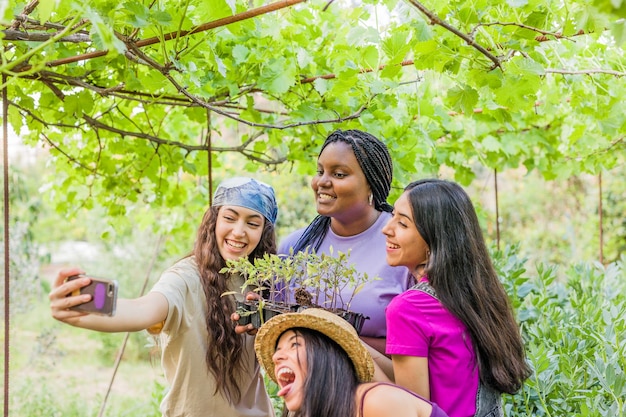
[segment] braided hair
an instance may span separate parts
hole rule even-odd
[[[392,182],[393,168],[391,157],[385,144],[373,135],[359,130],[336,130],[329,135],[322,146],[318,157],[330,143],[341,142],[350,145],[362,171],[372,191],[374,208],[379,211],[392,212],[393,208],[387,201]],[[302,235],[294,246],[294,253],[312,247],[314,252],[318,250],[330,227],[331,217],[318,215],[307,227]]]

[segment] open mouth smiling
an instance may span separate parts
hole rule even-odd
[[[238,242],[231,240],[226,240],[226,243],[230,246],[236,248],[240,249],[246,246],[244,245],[246,244]]]
[[[320,200],[324,200],[328,201],[336,199],[337,198],[328,194],[323,193],[319,193],[318,196],[318,197]]]
[[[281,388],[277,394],[279,396],[286,396],[290,391],[292,386],[295,381],[296,377],[294,371],[287,367],[282,367],[276,371],[276,376],[277,382],[280,387]]]
[[[295,380],[295,375],[294,371],[286,367],[283,367],[278,370],[277,375],[277,381],[281,388],[284,387],[289,384],[293,383]]]

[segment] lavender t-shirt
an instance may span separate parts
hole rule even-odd
[[[357,235],[346,237],[336,235],[333,231],[329,230],[317,253],[329,254],[332,246],[334,254],[338,252],[347,253],[351,250],[349,260],[360,274],[366,273],[370,279],[376,277],[381,279],[369,282],[355,295],[349,307],[351,311],[362,313],[370,318],[365,323],[360,333],[362,336],[375,337],[385,337],[386,332],[385,309],[393,297],[407,290],[413,283],[413,278],[406,267],[390,267],[386,261],[386,244],[382,229],[390,218],[390,213],[382,212],[377,221],[367,230]],[[292,233],[283,239],[278,249],[278,254],[288,254],[304,231],[304,227]],[[347,303],[354,288],[345,288],[341,293],[341,298]],[[324,300],[318,300],[319,305]]]
[[[387,338],[386,353],[392,355],[428,357],[430,400],[436,403],[451,417],[466,417],[475,415],[477,394],[479,386],[479,377],[474,351],[469,334],[464,324],[441,305],[437,299],[419,290],[409,290],[393,299],[386,310],[387,326]]]

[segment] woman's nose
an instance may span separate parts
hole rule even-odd
[[[322,173],[318,178],[318,185],[319,185],[327,187],[330,185],[331,181],[331,176],[327,173]]]
[[[280,349],[279,349],[275,351],[276,352],[272,355],[272,359],[274,363],[274,364],[278,364],[283,358],[284,360],[284,355],[282,354]]]
[[[233,227],[232,232],[234,236],[243,236],[245,233],[245,227],[243,223],[244,222],[236,222]]]

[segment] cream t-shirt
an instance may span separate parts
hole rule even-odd
[[[208,370],[205,360],[206,345],[208,336],[205,321],[207,305],[194,257],[188,257],[178,262],[164,272],[151,291],[159,292],[165,296],[169,304],[168,315],[161,333],[162,365],[170,388],[161,405],[161,410],[164,417],[263,417],[274,416],[272,405],[266,390],[254,352],[254,336],[244,335],[245,345],[243,360],[250,371],[241,377],[239,384],[242,397],[238,404],[231,404],[219,391],[215,395],[216,381]],[[232,282],[229,286],[232,291],[240,292],[240,282]]]

